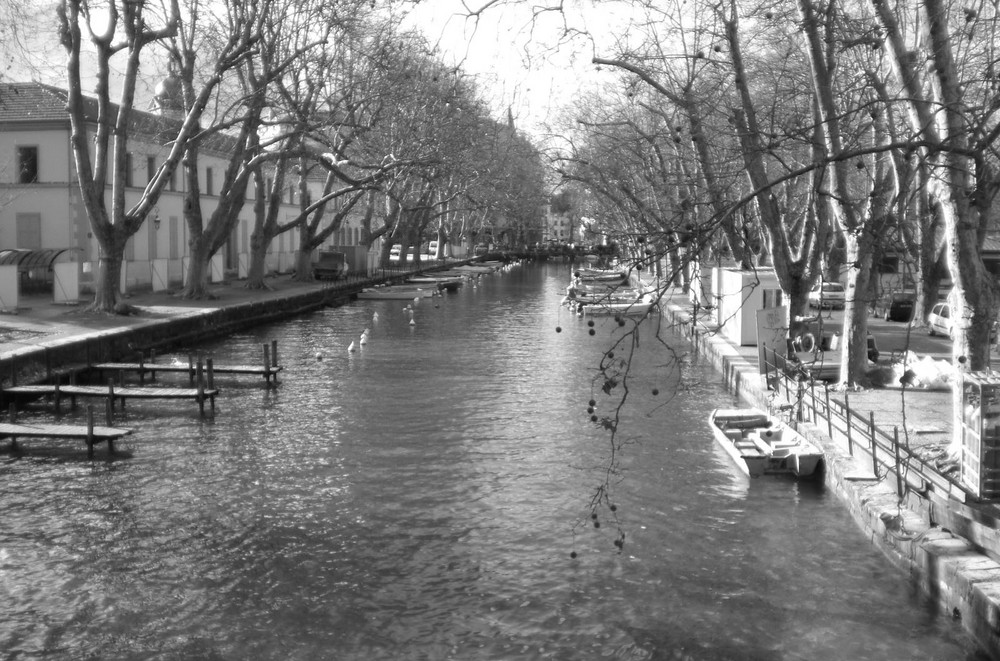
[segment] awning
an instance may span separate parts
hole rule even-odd
[[[8,249],[0,250],[0,265],[17,265],[21,271],[38,268],[50,268],[62,254],[81,250],[78,248],[61,248],[57,249]]]

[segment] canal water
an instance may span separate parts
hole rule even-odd
[[[715,446],[705,420],[712,407],[731,402],[715,373],[658,324],[596,319],[593,326],[557,307],[569,277],[567,265],[520,265],[443,297],[421,301],[410,315],[402,301],[358,301],[198,347],[220,363],[257,361],[261,343],[277,339],[284,372],[281,387],[221,379],[215,418],[201,419],[192,405],[131,404],[120,424],[136,427],[131,459],[87,461],[83,452],[34,442],[21,457],[0,456],[0,659],[407,659],[840,660],[980,659],[958,624],[926,602],[861,534],[837,500],[816,484],[742,477]]]

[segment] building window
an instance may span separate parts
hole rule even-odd
[[[147,177],[147,183],[152,183],[153,180],[156,174],[156,162],[155,157],[149,156],[146,161]]]
[[[38,147],[18,147],[17,151],[18,163],[18,183],[24,184],[29,183],[36,183],[39,181],[38,172]]]
[[[172,192],[176,192],[176,178],[177,172],[176,168],[171,171],[168,183],[168,190]]]
[[[214,195],[214,172],[213,168],[209,167],[206,170],[206,194],[210,195]]]
[[[133,161],[131,153],[126,153],[125,158],[124,185],[131,188],[134,184],[133,179]]]

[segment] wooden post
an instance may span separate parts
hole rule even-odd
[[[16,424],[16,404],[12,402],[9,406],[9,411],[8,416],[10,424]],[[10,438],[11,442],[11,450],[16,451],[19,449],[16,436],[12,435]]]
[[[155,351],[151,349],[150,353],[150,357],[149,361],[151,365],[155,363]],[[155,381],[156,377],[156,372],[155,368],[151,370],[151,381]]]
[[[113,414],[113,406],[109,398],[105,403],[105,413],[106,423],[108,427],[112,426]]]
[[[199,405],[200,414],[204,417],[204,383],[201,374],[202,368],[202,364],[199,359],[198,366],[197,391],[197,401]]]
[[[50,350],[46,347],[44,350],[44,357],[46,376],[46,381],[51,381],[52,377],[51,361]]]
[[[138,362],[139,366],[139,377],[140,385],[144,384],[145,366],[145,362],[144,355],[140,350],[139,354],[139,358]]]
[[[115,398],[114,389],[114,384],[113,379],[108,379],[108,401],[112,403],[110,405],[113,411],[114,405],[114,396]],[[88,408],[92,410],[92,407],[88,407]],[[123,404],[124,406],[124,399]]]
[[[213,358],[209,357],[206,361],[207,388],[210,390],[214,390],[214,377]]]
[[[271,367],[278,367],[278,357],[277,340],[271,340]]]
[[[877,451],[877,447],[875,434],[876,430],[874,416],[874,412],[870,411],[869,420],[869,430],[871,441],[871,451],[873,467],[873,472],[876,478],[879,478]]]
[[[53,400],[54,408],[56,413],[60,413],[61,403],[61,396],[60,383],[56,382],[54,385]]]
[[[94,454],[94,439],[93,435],[94,421],[93,405],[88,405],[87,410],[87,436],[86,441],[88,448],[88,458],[93,458]]]
[[[188,355],[189,370],[188,368],[189,378],[189,383],[194,384],[195,375],[194,362],[194,358],[192,354]]]
[[[268,383],[270,382],[271,373],[270,368],[271,363],[270,356],[269,348],[266,343],[262,345],[263,353],[263,365],[265,373],[265,378]]]

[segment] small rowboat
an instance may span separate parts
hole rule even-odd
[[[809,477],[815,473],[823,460],[823,452],[819,447],[779,420],[755,408],[740,409],[716,409],[710,414],[709,421],[716,440],[740,470],[752,478],[767,474],[788,474],[798,477]]]
[[[624,271],[620,270],[586,269],[579,269],[572,274],[581,282],[598,283],[618,283],[626,281],[629,275]]]
[[[430,275],[415,276],[408,279],[406,283],[421,285],[435,286],[441,290],[456,291],[463,285],[465,278],[460,276],[448,277],[438,277]]]
[[[650,313],[655,305],[655,299],[649,294],[638,297],[629,297],[625,299],[613,298],[598,300],[592,303],[582,303],[577,306],[578,313],[584,315],[644,316]]]
[[[357,295],[357,299],[362,300],[411,300],[417,298],[429,298],[439,293],[436,287],[421,288],[409,287],[387,286],[385,287],[375,287],[362,289]]]

